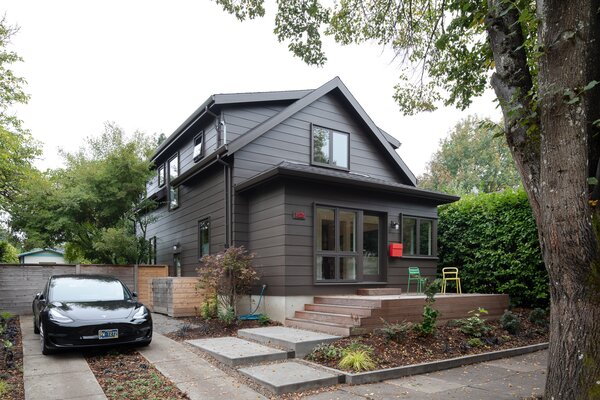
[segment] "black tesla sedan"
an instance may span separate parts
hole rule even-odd
[[[127,344],[148,345],[152,339],[152,321],[150,313],[144,305],[138,302],[136,294],[131,292],[121,281],[114,277],[102,275],[55,275],[49,279],[43,292],[37,294],[33,302],[33,320],[35,333],[39,333],[42,353],[46,355],[58,349],[94,347]]]

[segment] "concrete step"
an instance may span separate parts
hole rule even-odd
[[[186,342],[200,349],[225,364],[232,367],[243,365],[254,364],[270,361],[283,360],[292,357],[294,353],[277,349],[234,337],[222,337],[216,338],[189,340]]]
[[[344,382],[345,377],[342,373],[337,374],[329,370],[322,369],[299,362],[289,361],[287,362],[272,364],[266,364],[238,369],[239,372],[263,386],[267,389],[275,394],[279,395],[292,392],[301,391],[329,386]]]
[[[402,295],[402,288],[362,288],[357,290],[357,295],[364,296],[374,296],[395,295]]]
[[[286,318],[285,323],[285,327],[291,327],[313,331],[319,332],[346,337],[351,335],[352,331],[352,325],[345,325],[325,322],[319,321],[313,321],[304,319],[296,318]]]
[[[373,309],[368,307],[354,306],[335,305],[327,304],[305,304],[305,311],[313,311],[338,314],[354,315],[362,317],[371,317]]]
[[[377,308],[381,307],[381,300],[364,296],[314,296],[314,304],[327,304],[332,305],[353,306],[373,308]]]
[[[338,314],[325,312],[307,311],[295,311],[295,318],[308,320],[313,321],[325,322],[344,325],[360,326],[360,317],[346,314]]]
[[[271,327],[243,329],[237,331],[239,337],[255,341],[268,346],[276,346],[294,352],[296,358],[301,358],[308,354],[313,348],[322,343],[328,343],[340,339],[340,336],[289,327],[277,326]]]

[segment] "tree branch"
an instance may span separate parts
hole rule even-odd
[[[503,112],[506,138],[528,194],[534,214],[538,219],[540,210],[539,201],[540,151],[538,129],[539,131],[539,118],[533,111],[533,102],[530,94],[533,88],[532,78],[527,63],[527,56],[524,46],[524,39],[517,9],[506,0],[491,0],[488,4],[488,14],[486,18],[486,28],[496,67],[496,70],[491,79],[491,84],[495,91]]]

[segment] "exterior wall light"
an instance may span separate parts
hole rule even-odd
[[[392,221],[391,220],[390,227],[390,228],[395,230],[399,230],[400,226],[398,222]]]

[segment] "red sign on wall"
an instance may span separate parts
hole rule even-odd
[[[390,257],[402,257],[403,248],[403,244],[401,243],[390,243],[389,246],[389,253]]]
[[[300,220],[304,220],[306,219],[306,215],[305,212],[301,211],[296,211],[294,212],[293,213],[293,219]]]

